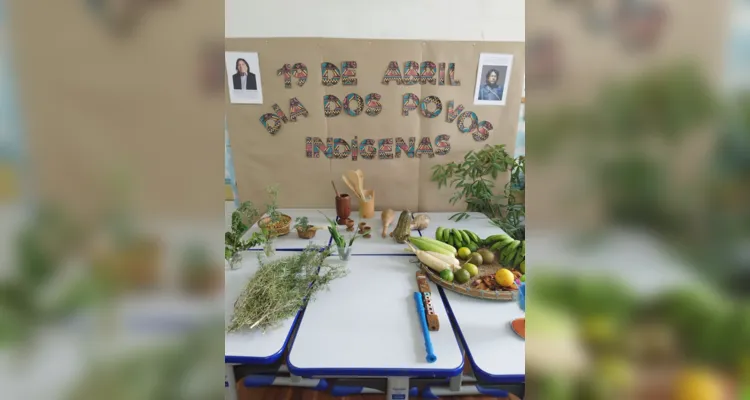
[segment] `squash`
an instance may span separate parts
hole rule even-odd
[[[381,215],[382,223],[383,223],[382,232],[382,237],[385,238],[387,234],[387,230],[393,221],[395,217],[394,211],[392,209],[388,209],[384,211],[383,211]]]
[[[407,239],[410,237],[411,215],[408,210],[404,210],[400,215],[399,219],[395,228],[393,232],[389,235],[394,238],[398,243],[406,243]]]

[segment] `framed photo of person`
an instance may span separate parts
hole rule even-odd
[[[497,105],[504,106],[506,103],[513,59],[513,54],[480,53],[474,99],[474,105]]]
[[[225,58],[230,102],[233,104],[263,104],[262,88],[258,54],[257,52],[225,52]]]

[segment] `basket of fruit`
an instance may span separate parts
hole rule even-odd
[[[479,248],[481,241],[477,243],[474,252],[468,247],[455,248],[451,245],[433,239],[422,237],[410,237],[409,242],[410,250],[418,257],[420,267],[432,281],[444,288],[460,294],[483,299],[503,301],[516,301],[518,293],[517,281],[521,280],[523,275],[520,271],[507,268],[496,262],[497,258],[492,250],[484,247]]]

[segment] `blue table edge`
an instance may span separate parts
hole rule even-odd
[[[477,366],[471,353],[471,351],[465,340],[459,324],[451,308],[448,300],[442,287],[438,287],[440,295],[446,307],[446,311],[448,315],[452,325],[455,329],[468,357],[474,374],[479,382],[493,383],[497,383],[501,384],[506,383],[525,383],[525,375],[494,375],[484,371]]]
[[[274,354],[264,357],[243,356],[225,355],[225,364],[243,364],[266,365],[272,364],[279,360],[282,356],[290,341],[292,336],[295,331],[295,327],[297,324],[303,311],[303,307],[297,312],[287,335],[280,349]]]
[[[351,376],[374,377],[403,377],[426,378],[450,378],[463,374],[464,363],[463,358],[458,367],[451,369],[404,369],[382,368],[299,368],[294,365],[291,360],[287,356],[287,366],[290,373],[294,375],[306,378],[310,378],[318,376]]]

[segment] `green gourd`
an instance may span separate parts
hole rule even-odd
[[[399,243],[405,243],[410,236],[411,230],[411,214],[407,209],[401,213],[396,226],[394,230],[391,234],[395,241]]]

